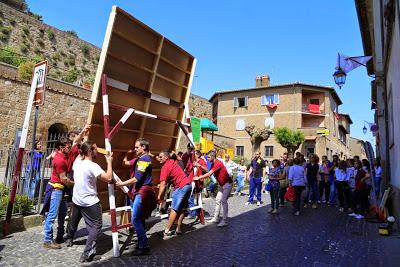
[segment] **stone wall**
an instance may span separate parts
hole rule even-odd
[[[90,104],[90,99],[91,91],[65,82],[48,77],[46,83],[45,104],[39,109],[39,121],[37,131],[38,136],[41,136],[42,140],[47,140],[49,127],[57,123],[65,125],[68,130],[81,128],[86,122]],[[0,115],[2,119],[0,122],[0,152],[6,150],[13,141],[15,136],[16,128],[22,127],[26,110],[26,107],[29,94],[30,84],[24,81],[19,80],[17,76],[17,68],[0,62]],[[211,104],[204,98],[192,94],[189,99],[189,108],[194,116],[211,118]],[[27,149],[30,147],[33,126],[34,114],[33,109],[29,128]],[[185,149],[187,142],[183,136],[181,143]],[[0,166],[4,165],[4,160],[0,158]]]
[[[192,94],[189,99],[189,111],[191,116],[194,116],[200,118],[208,118],[212,121],[212,104],[205,98]]]
[[[50,78],[48,78],[46,83],[45,104],[39,110],[39,121],[37,130],[37,134],[41,136],[43,140],[47,140],[48,130],[53,124],[58,123],[66,126],[68,130],[76,129],[83,127],[86,122],[89,106],[89,101],[91,93],[89,90]],[[17,68],[0,62],[0,115],[2,119],[0,121],[0,150],[6,149],[14,140],[16,129],[22,127],[26,111],[26,107],[29,95],[30,85],[29,83],[17,79]],[[27,147],[30,147],[34,117],[34,109],[32,109],[28,137]]]
[[[39,57],[48,60],[51,67],[49,70],[49,76],[56,78],[64,78],[71,68],[76,68],[78,75],[77,84],[81,82],[94,77],[97,67],[101,49],[81,39],[77,36],[73,34],[48,25],[29,15],[13,8],[3,3],[0,3],[0,26],[2,30],[0,34],[0,47],[10,46],[18,53],[29,58]]]

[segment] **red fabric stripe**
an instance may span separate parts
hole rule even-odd
[[[116,211],[115,209],[111,209],[110,211],[111,221],[112,226],[111,228],[112,232],[116,232],[118,231],[118,227],[116,217]]]
[[[119,121],[109,133],[108,136],[108,138],[111,142],[111,140],[118,131],[122,126],[123,125],[122,121]]]

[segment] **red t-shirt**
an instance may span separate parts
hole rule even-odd
[[[218,182],[220,186],[222,186],[226,184],[228,182],[232,182],[231,178],[230,178],[226,168],[223,163],[219,160],[215,159],[213,163],[212,162],[211,171],[212,169]]]
[[[179,165],[177,161],[170,159],[168,159],[164,164],[161,169],[160,176],[160,181],[172,182],[173,186],[175,189],[184,187],[186,185],[190,183],[191,183],[192,179],[185,174]]]
[[[360,190],[358,189],[363,189],[367,188],[367,186],[365,182],[361,182],[362,179],[366,176],[366,172],[364,170],[360,169],[356,171],[358,172],[357,173],[355,179],[356,183],[355,185],[355,189]]]
[[[67,174],[68,166],[68,157],[59,151],[56,151],[56,153],[54,158],[52,161],[52,174],[50,180],[50,182],[57,183],[62,183],[59,174],[61,173],[65,173],[65,175]]]
[[[77,144],[73,146],[69,154],[68,159],[68,164],[67,173],[71,173],[72,171],[72,167],[75,160],[78,156],[79,154],[79,150],[80,146],[81,145]]]

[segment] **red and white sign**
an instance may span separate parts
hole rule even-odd
[[[37,81],[33,103],[36,106],[40,106],[44,104],[45,94],[45,84],[46,80],[48,63],[46,60],[35,65],[33,75],[33,80],[36,76]]]

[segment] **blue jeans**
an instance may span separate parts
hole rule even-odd
[[[244,177],[241,176],[237,176],[236,178],[237,184],[237,188],[235,192],[238,193],[240,193],[242,188],[243,188],[244,184]]]
[[[334,205],[336,202],[336,190],[334,181],[330,181],[329,183],[330,189],[329,204]]]
[[[261,190],[262,184],[261,177],[257,178],[250,178],[250,192],[248,202],[252,202],[255,194],[256,194],[257,200],[261,202]],[[256,192],[257,190],[257,194]]]
[[[271,208],[274,209],[278,209],[279,205],[279,195],[280,187],[279,182],[273,182],[272,185],[271,192],[270,190],[271,204]]]
[[[148,246],[148,242],[146,234],[145,225],[145,220],[141,218],[142,216],[141,217],[142,200],[140,194],[137,194],[133,202],[131,202],[132,214],[132,223],[136,232],[138,240],[138,247],[141,248],[147,248]]]
[[[36,196],[35,195],[36,188],[40,181],[40,170],[34,170],[32,174],[30,172],[26,172],[25,195],[26,194],[28,195],[30,199],[32,199]],[[32,177],[30,176],[32,175]]]
[[[319,199],[318,181],[316,180],[309,180],[308,183],[308,194],[307,201],[310,201],[315,204]]]
[[[173,193],[172,200],[171,208],[177,212],[177,213],[188,207],[188,200],[190,196],[192,187],[190,183],[184,186],[185,187],[175,189]]]
[[[216,183],[217,183],[216,179],[214,175],[211,175],[210,178],[211,182],[207,185],[206,190],[209,191],[213,191],[214,188]]]
[[[58,218],[57,237],[61,238],[64,234],[64,227],[65,217],[67,213],[67,204],[65,200],[63,200],[63,190],[56,189],[52,191],[50,203],[49,211],[46,218],[44,226],[44,242],[51,242],[53,239],[53,224],[57,216]]]

